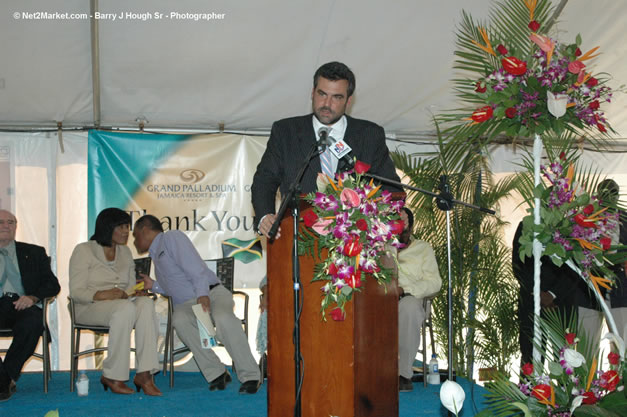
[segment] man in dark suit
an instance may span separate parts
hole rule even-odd
[[[23,365],[34,352],[43,330],[43,315],[40,303],[44,298],[55,296],[60,290],[59,282],[50,269],[50,260],[44,248],[34,245],[14,241],[18,221],[13,214],[5,210],[0,210],[0,328],[12,328],[14,334],[12,342],[3,362],[0,358],[0,401],[7,401],[16,390],[15,382],[19,378]]]
[[[266,150],[254,176],[252,187],[252,201],[256,218],[256,230],[261,234],[266,236],[275,220],[275,199],[277,188],[284,196],[297,175],[305,158],[318,140],[320,129],[328,129],[328,136],[338,141],[342,140],[352,148],[352,157],[371,165],[370,172],[396,181],[400,181],[397,175],[387,147],[383,128],[369,121],[356,119],[345,115],[346,110],[351,105],[355,88],[355,77],[351,70],[344,64],[337,62],[331,62],[319,67],[314,76],[314,84],[311,97],[312,101],[313,114],[280,120],[273,124]],[[327,151],[322,153],[311,160],[300,183],[299,193],[308,193],[315,190],[318,173],[328,173],[341,172],[350,168],[346,162]],[[383,188],[392,191],[402,191],[397,187],[384,184]]]

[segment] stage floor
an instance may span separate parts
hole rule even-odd
[[[24,373],[18,382],[17,391],[8,401],[0,403],[0,416],[43,417],[48,411],[59,409],[59,417],[147,416],[200,416],[223,417],[267,417],[267,398],[266,383],[262,386],[257,394],[251,395],[238,394],[239,382],[234,380],[224,391],[209,392],[207,384],[199,373],[175,372],[175,387],[171,390],[168,385],[168,378],[159,373],[155,378],[156,384],[163,391],[164,397],[148,397],[142,393],[130,395],[117,395],[105,392],[99,382],[100,372],[91,370],[88,374],[90,381],[89,396],[80,397],[69,391],[69,372],[53,372],[48,394],[44,394],[42,377],[41,373]],[[439,403],[439,386],[423,387],[422,383],[414,383],[414,391],[399,394],[400,417],[433,416],[446,416],[447,412]],[[473,390],[475,406],[473,406],[470,383],[462,378],[457,379],[466,392],[466,400],[460,417],[474,416],[482,407],[483,395],[486,391],[480,386],[475,385]]]

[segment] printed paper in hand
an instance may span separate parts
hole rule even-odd
[[[205,312],[201,304],[197,304],[192,306],[193,311],[196,316],[197,320],[201,345],[205,350],[217,345],[217,343],[215,340],[215,328],[208,312]]]

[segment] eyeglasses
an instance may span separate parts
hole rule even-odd
[[[13,226],[17,224],[17,221],[15,220],[0,220],[0,226],[1,226],[5,224],[10,225],[8,226]]]

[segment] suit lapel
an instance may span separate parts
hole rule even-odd
[[[302,161],[309,153],[313,145],[317,142],[317,138],[313,129],[313,114],[310,114],[302,117],[298,132],[300,152],[302,155],[301,160],[296,163],[302,163]],[[320,157],[314,157],[310,163],[310,167],[318,172],[321,172]]]

